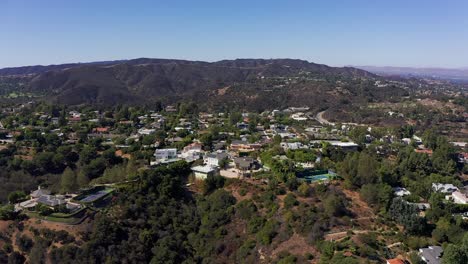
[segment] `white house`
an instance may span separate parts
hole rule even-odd
[[[435,192],[448,193],[452,193],[456,191],[459,191],[458,187],[457,187],[452,184],[433,183],[432,183],[432,188]]]
[[[166,149],[156,149],[154,155],[156,159],[156,161],[165,161],[173,159],[177,159],[177,149],[175,148],[170,148]]]
[[[222,160],[228,158],[228,154],[224,152],[216,152],[218,153],[213,153],[207,154],[204,158],[204,163],[208,166],[215,167],[219,167]]]
[[[296,134],[288,132],[278,132],[280,133],[276,133],[283,139],[292,139],[296,138]]]
[[[186,152],[183,152],[178,156],[182,159],[188,162],[192,162],[197,160],[200,159],[201,155],[201,152],[196,150],[190,150]]]
[[[396,187],[394,188],[393,188],[395,196],[403,197],[404,196],[409,195],[412,193],[410,192],[405,188],[401,187]]]
[[[293,142],[291,143],[287,142],[284,142],[280,143],[280,145],[283,149],[288,150],[295,150],[305,148],[307,148],[307,146],[305,146],[300,142]]]
[[[154,129],[142,128],[138,130],[138,133],[141,135],[149,135],[154,133],[157,131]]]
[[[203,180],[207,178],[208,176],[217,174],[217,169],[211,166],[206,165],[204,166],[196,166],[191,168],[192,172],[193,172],[196,179],[200,179]]]
[[[452,199],[453,199],[453,202],[457,204],[468,204],[468,197],[463,193],[457,190],[458,191],[453,192],[451,195],[447,195],[446,198],[447,200]]]
[[[191,162],[197,160],[201,158],[202,150],[202,145],[199,143],[193,143],[189,145],[185,147],[184,147],[180,155],[178,156],[188,162]]]
[[[340,149],[351,151],[355,151],[358,149],[359,145],[353,142],[345,142],[334,140],[313,140],[309,143],[314,144],[321,144],[324,142],[326,142],[335,147],[342,148]]]
[[[292,113],[291,118],[297,121],[306,121],[308,119],[305,115],[304,113],[300,112],[298,113],[293,114]]]

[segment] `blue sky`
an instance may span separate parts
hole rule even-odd
[[[311,0],[307,1],[285,0],[233,0],[229,1],[179,0],[150,1],[88,0],[0,0],[0,67],[123,59],[143,57],[188,59],[212,61],[223,59],[244,58],[297,58],[336,66],[347,65],[468,67],[468,1],[464,0],[372,0]]]

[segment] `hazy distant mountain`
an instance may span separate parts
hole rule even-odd
[[[384,67],[372,66],[354,66],[357,68],[365,70],[376,74],[388,76],[389,75],[396,75],[406,77],[426,77],[439,79],[456,80],[461,80],[468,81],[468,67],[464,68],[456,68],[452,69],[448,68],[423,68],[401,67],[392,67],[388,66]]]
[[[53,65],[36,65],[32,66],[12,67],[4,68],[0,69],[0,76],[23,75],[30,75],[42,73],[49,71],[65,70],[65,69],[78,67],[88,65],[110,65],[124,61],[101,61],[103,62],[98,62],[76,63],[72,63]]]
[[[133,60],[25,67],[0,69],[0,76],[26,76],[29,80],[25,86],[28,91],[46,95],[46,98],[67,104],[95,103],[100,104],[131,103],[145,103],[159,100],[171,102],[193,101],[205,106],[224,107],[233,106],[261,109],[291,105],[331,106],[346,96],[348,100],[365,100],[366,96],[379,96],[367,91],[365,96],[359,96],[364,91],[335,91],[338,80],[350,80],[362,78],[374,78],[374,75],[366,71],[350,67],[339,68],[292,59],[242,59],[213,62],[141,58]],[[322,81],[312,81],[322,79]]]

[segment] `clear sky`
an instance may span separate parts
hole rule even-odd
[[[244,58],[297,58],[335,66],[348,65],[462,67],[468,67],[468,0],[310,0],[306,1],[290,0],[186,0],[149,0],[0,0],[0,68],[14,66],[138,58],[139,57],[188,59],[212,61],[223,59]]]

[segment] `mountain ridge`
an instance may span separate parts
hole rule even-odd
[[[139,59],[44,66],[1,69],[0,75],[21,75],[26,76],[25,92],[44,95],[47,100],[70,105],[85,104],[99,104],[108,105],[125,103],[134,104],[162,101],[173,103],[184,101],[193,101],[202,106],[241,106],[247,108],[261,108],[278,107],[290,104],[310,105],[331,104],[333,98],[339,100],[351,94],[352,99],[360,100],[359,95],[370,94],[350,87],[353,91],[340,94],[332,90],[341,85],[338,80],[343,80],[347,83],[357,80],[369,78],[374,79],[379,77],[366,71],[350,67],[332,67],[296,59],[247,59],[225,60],[213,62],[166,59],[138,58]]]

